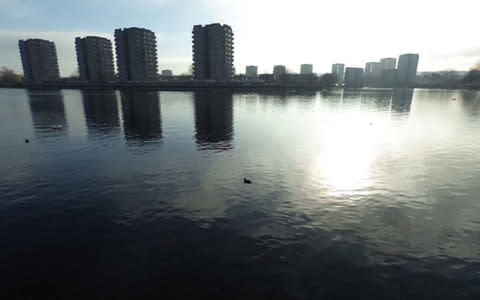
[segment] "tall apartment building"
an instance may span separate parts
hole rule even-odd
[[[283,65],[275,65],[273,69],[273,72],[274,80],[278,80],[281,76],[281,75],[286,74],[286,67]]]
[[[59,79],[59,73],[58,62],[55,43],[50,41],[39,39],[28,39],[26,40],[19,40],[19,48],[24,74],[25,82],[30,83],[40,83],[44,81],[53,81]]]
[[[345,65],[340,63],[336,63],[332,65],[332,69],[331,73],[337,78],[338,82],[339,83],[343,83],[344,79],[344,71]]]
[[[362,68],[357,68],[347,67],[345,70],[345,87],[358,88],[364,87],[363,86],[364,80],[363,76],[364,72]]]
[[[365,66],[365,70],[364,71],[365,75],[371,75],[376,76],[380,75],[381,71],[381,64],[378,62],[367,62]]]
[[[313,74],[313,65],[311,64],[301,64],[300,70],[300,74]]]
[[[382,71],[387,70],[394,70],[396,67],[396,58],[384,58],[380,60],[380,67]]]
[[[99,82],[113,80],[114,78],[114,70],[112,46],[111,41],[105,38],[93,36],[88,36],[84,38],[77,37],[75,40],[77,59],[79,70],[81,80]]]
[[[158,79],[156,44],[156,38],[154,32],[144,28],[130,27],[132,28],[116,29],[115,32],[115,42],[118,72],[120,81],[152,81]]]
[[[397,84],[402,87],[413,86],[416,81],[417,70],[419,58],[419,54],[404,54],[400,56],[398,61],[397,80]]]
[[[246,77],[251,78],[256,78],[258,75],[258,68],[257,66],[249,65],[251,66],[246,66]]]
[[[379,86],[380,84],[380,79],[382,72],[381,67],[381,63],[379,62],[367,62],[365,66],[364,75],[364,84],[367,86]]]
[[[222,25],[218,23],[214,23],[206,26],[199,25],[195,25],[192,32],[193,38],[192,53],[193,51],[193,68],[195,79],[203,79],[226,80],[231,79],[234,73],[233,61],[234,57],[233,44],[233,32],[230,26],[226,25]]]

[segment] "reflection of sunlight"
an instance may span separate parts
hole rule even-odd
[[[379,134],[382,127],[378,119],[375,125],[370,125],[368,118],[354,116],[354,118],[339,124],[330,129],[326,139],[327,143],[319,154],[313,166],[314,170],[313,175],[320,184],[327,187],[333,194],[352,194],[364,193],[363,190],[371,185],[371,166],[376,157]]]

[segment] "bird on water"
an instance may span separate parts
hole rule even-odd
[[[245,184],[251,184],[252,183],[251,180],[247,179],[248,178],[243,178],[244,185]]]
[[[29,140],[27,139],[25,139],[25,143],[29,143]]]

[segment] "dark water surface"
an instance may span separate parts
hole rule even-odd
[[[84,92],[69,90],[58,92],[32,92],[2,89],[0,93],[0,288],[3,299],[125,299],[157,298],[296,299],[480,299],[480,93],[464,91],[416,90],[370,90],[321,93],[233,94],[223,91],[185,92]],[[243,176],[252,179],[253,185],[243,185]],[[62,125],[62,129],[52,129],[52,125]]]

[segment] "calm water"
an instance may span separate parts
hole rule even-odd
[[[236,299],[348,299],[478,299],[480,295],[480,92],[421,90],[370,90],[323,93],[231,94],[223,91],[185,92],[84,92],[69,90],[58,92],[32,92],[2,89],[0,93],[0,267],[2,294],[11,294],[6,299],[56,299],[181,298],[198,299],[203,296]],[[243,185],[243,176],[252,179],[253,185]],[[62,124],[62,129],[50,128]]]

